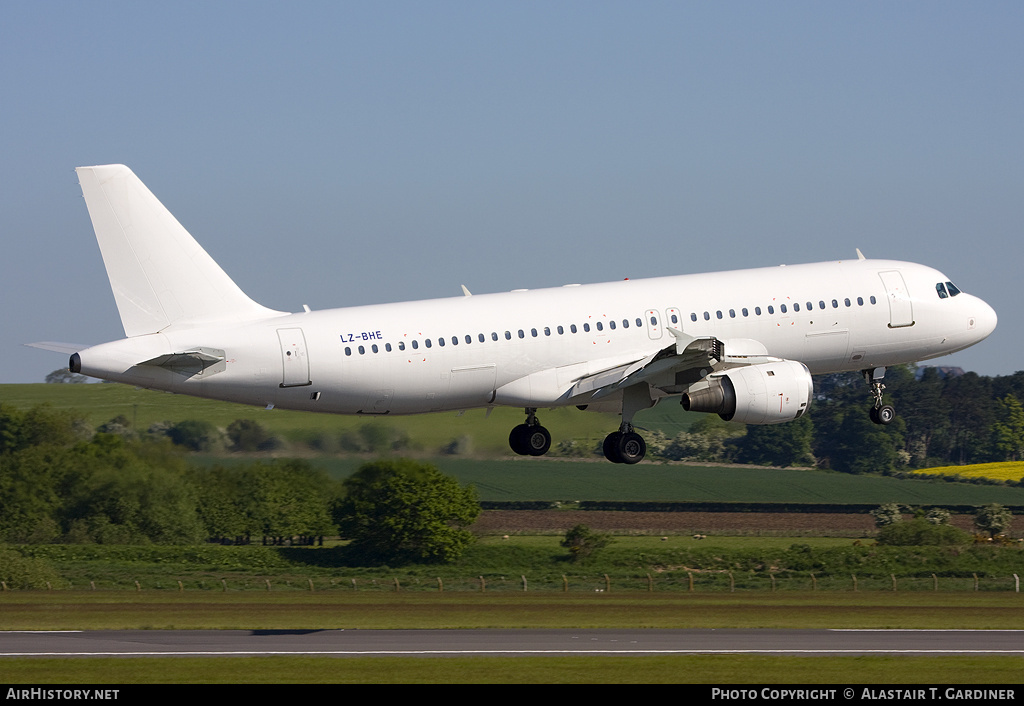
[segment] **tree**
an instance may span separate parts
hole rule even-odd
[[[737,441],[738,452],[737,460],[744,463],[767,464],[784,467],[795,465],[809,465],[814,463],[812,452],[813,426],[810,416],[804,414],[799,419],[783,424],[748,427],[746,436]]]
[[[268,433],[257,421],[246,419],[236,419],[227,428],[227,435],[233,451],[248,452],[271,450],[277,447],[278,443],[277,438]]]
[[[559,545],[569,549],[572,560],[576,561],[588,557],[594,552],[606,546],[611,542],[611,538],[607,535],[594,532],[586,525],[578,524],[568,531]]]
[[[60,384],[64,383],[77,384],[87,383],[89,380],[87,376],[76,373],[72,373],[68,368],[62,368],[49,373],[45,378],[45,382],[49,384]]]
[[[876,526],[880,528],[899,523],[903,521],[902,512],[902,506],[897,503],[886,503],[871,511],[870,513],[874,519]]]
[[[445,475],[434,466],[405,459],[375,461],[364,465],[342,483],[345,494],[336,505],[334,515],[342,536],[351,540],[350,548],[360,559],[377,563],[448,562],[458,558],[474,538],[467,528],[481,513],[474,486],[463,487],[453,478]]]
[[[1010,510],[1000,504],[995,503],[981,507],[977,512],[974,524],[979,531],[988,532],[991,538],[998,535],[1007,533],[1012,522],[1012,514]]]

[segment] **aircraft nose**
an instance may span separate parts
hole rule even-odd
[[[995,330],[998,319],[997,315],[993,308],[981,299],[976,299],[977,305],[972,313],[970,323],[970,327],[976,334],[979,341],[987,337]]]

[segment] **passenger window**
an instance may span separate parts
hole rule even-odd
[[[417,340],[413,340],[411,343],[414,350],[418,349],[419,345]]]
[[[452,336],[452,345],[458,345],[459,341],[458,337],[456,336]]]
[[[694,311],[694,313],[691,313],[691,320],[695,322],[697,321],[697,315]]]
[[[445,340],[443,337],[439,337],[438,342],[439,347],[444,347],[445,345]]]
[[[628,319],[623,319],[622,324],[624,329],[625,328],[629,328],[629,323]],[[695,317],[694,320],[696,320]]]
[[[525,338],[525,334],[524,330],[520,329],[518,331],[518,336],[520,339],[524,339]]]
[[[584,332],[588,332],[590,331],[590,327],[589,323],[585,323],[583,326],[583,328]]]
[[[385,349],[387,352],[391,352],[392,350],[392,346],[390,343],[386,343],[385,345]]]
[[[404,351],[405,349],[405,344],[403,340],[398,343],[398,347],[399,351]]]
[[[549,336],[551,335],[551,331],[550,327],[546,327],[545,326],[544,331],[545,336]]]
[[[602,331],[603,329],[603,323],[599,321],[597,322],[596,323],[596,328],[598,331]]]
[[[510,331],[506,331],[504,335],[505,335],[506,340],[511,340],[511,333]]]
[[[800,310],[800,305],[799,303],[795,303],[793,304],[794,312],[799,312]]]
[[[707,322],[708,321],[710,320],[710,316],[709,312],[705,311],[704,314],[704,318]]]
[[[742,314],[744,317],[748,317],[749,316],[749,312],[747,308],[743,308],[742,310]]]
[[[671,320],[673,324],[679,323],[678,322],[678,317],[677,315],[673,313],[671,316]]]
[[[760,316],[762,312],[760,307],[755,307],[755,314],[758,316]]]
[[[851,305],[851,301],[849,298],[845,298],[844,301],[844,303],[846,307],[850,307],[852,304]]]
[[[614,320],[610,320],[609,323],[609,327],[612,331],[616,329],[616,323]]]
[[[379,351],[377,344],[372,344],[371,348],[373,353],[378,353]]]
[[[346,347],[345,350],[345,355],[347,356],[351,356],[352,352],[351,347]]]
[[[864,301],[862,297],[858,297],[857,300],[858,306],[862,306],[864,305]]]
[[[787,313],[787,307],[785,304],[781,304],[783,305],[780,305],[780,309],[781,313]]]
[[[833,298],[832,303],[833,308],[838,308],[838,302],[835,298],[834,300]]]
[[[570,331],[574,334],[577,333],[577,326],[574,324],[573,323],[570,327]]]
[[[531,331],[531,333],[532,337],[536,337],[538,336],[538,332],[536,328],[532,328]]]
[[[813,303],[809,301],[807,302],[806,303],[806,309],[809,311],[813,311]]]
[[[364,346],[360,345],[358,348],[359,354],[361,355],[365,354],[365,350]]]
[[[642,328],[642,319],[638,317],[635,321],[636,327],[641,328]]]
[[[736,314],[734,309],[730,309],[729,312],[730,319],[731,318],[736,318]]]
[[[559,325],[557,328],[557,331],[559,335],[564,335],[564,330],[563,326]]]
[[[823,301],[819,301],[819,308],[823,310],[826,308],[826,305],[824,301],[822,300]]]
[[[432,344],[431,339],[425,339],[425,347],[427,348],[431,348],[432,346]]]
[[[767,308],[767,311],[769,315],[774,314],[774,307],[771,305],[770,304]]]
[[[872,305],[875,305],[877,302],[876,298],[873,294],[872,296],[870,296],[869,300]]]

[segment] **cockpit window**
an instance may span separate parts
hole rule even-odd
[[[935,285],[936,290],[938,295],[940,299],[944,299],[948,297],[948,294],[945,287],[943,283],[940,282]]]
[[[962,292],[951,282],[947,281],[945,284],[949,292],[950,296],[955,297]]]

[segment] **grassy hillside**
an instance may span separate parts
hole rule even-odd
[[[482,410],[401,417],[367,418],[272,410],[143,390],[116,384],[35,384],[31,385],[0,385],[0,402],[26,408],[41,404],[75,411],[97,426],[121,414],[142,430],[159,421],[205,420],[224,430],[235,419],[255,419],[270,432],[296,444],[319,435],[337,437],[368,424],[381,425],[408,435],[408,446],[398,452],[435,458],[442,470],[476,486],[483,501],[531,500],[676,501],[899,503],[911,505],[999,503],[1024,506],[1024,488],[850,475],[823,471],[745,467],[714,467],[646,462],[632,468],[598,460],[536,459],[515,457],[508,448],[507,435],[512,426],[522,421],[522,411],[496,408],[488,418]],[[571,408],[539,412],[557,442],[574,438],[587,448],[595,447],[618,422],[616,415],[588,413]],[[688,427],[690,417],[673,404],[648,410],[639,423],[673,434]],[[336,477],[346,477],[369,457],[324,454],[310,460]],[[251,461],[251,457],[223,455],[193,457],[198,464],[210,465]],[[460,437],[467,440],[463,456],[444,456],[438,451]]]

